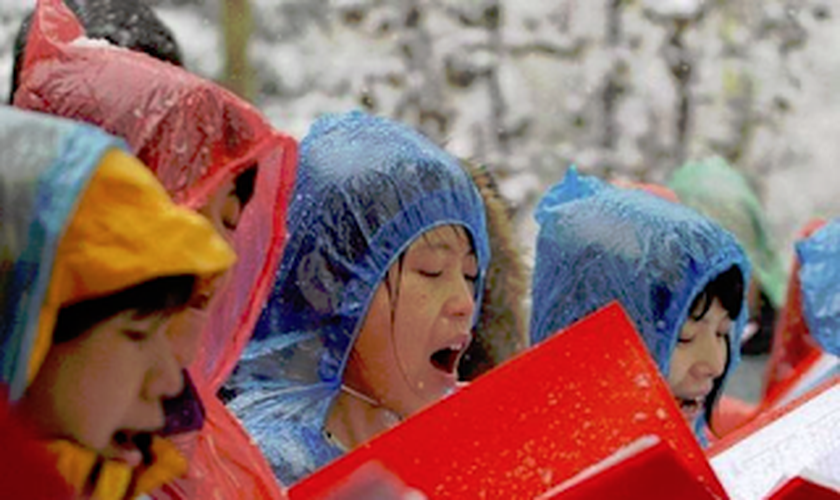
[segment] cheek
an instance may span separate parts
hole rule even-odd
[[[229,244],[233,244],[233,236],[231,231],[224,225],[222,213],[222,209],[217,202],[211,201],[209,204],[202,207],[198,210],[198,213],[205,217],[211,224],[218,234],[225,238],[225,239]]]
[[[227,221],[235,226],[239,223],[243,209],[240,203],[236,197],[230,194],[225,200],[220,210],[220,212],[222,219]]]
[[[688,355],[680,347],[676,347],[673,352],[670,363],[668,376],[667,380],[669,385],[672,390],[677,388],[683,381],[686,377],[690,364]]]
[[[421,291],[401,295],[395,320],[394,340],[398,355],[409,375],[415,374],[424,369],[428,363],[429,351],[434,341],[435,321],[438,309],[430,295]]]
[[[49,372],[43,382],[49,385],[48,394],[59,432],[69,436],[84,445],[99,450],[107,446],[113,434],[119,427],[123,416],[128,412],[132,398],[138,394],[142,378],[126,376],[133,368],[132,364],[111,353],[106,357],[103,352],[98,355],[86,356],[75,353],[56,352],[58,360],[50,363]]]
[[[185,367],[191,364],[197,355],[200,346],[201,334],[208,318],[206,311],[201,311],[190,308],[172,317],[168,326],[167,333],[172,348],[181,366]]]
[[[391,330],[391,315],[386,292],[380,288],[376,293],[356,339],[344,377],[346,381],[370,388],[375,388],[387,380],[395,363],[393,359],[393,350]]]
[[[142,379],[138,380],[125,374],[130,371],[129,366],[113,367],[107,371],[108,376],[89,372],[80,386],[80,397],[78,403],[84,406],[83,410],[85,414],[85,431],[87,436],[98,436],[98,442],[90,444],[99,449],[107,446],[114,432],[122,426],[125,416],[131,412],[132,403],[138,396]]]

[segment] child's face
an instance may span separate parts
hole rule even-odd
[[[383,283],[378,287],[353,349],[344,378],[344,383],[373,397],[388,408],[405,417],[440,399],[456,386],[458,361],[471,340],[471,328],[474,309],[475,282],[478,272],[477,260],[469,238],[461,227],[445,226],[427,232],[409,247],[402,261],[391,268],[387,279],[389,285]]]
[[[97,451],[109,458],[120,459],[134,466],[139,465],[142,455],[132,440],[138,433],[157,430],[164,425],[163,398],[177,395],[182,389],[181,365],[177,361],[165,332],[167,320],[159,314],[137,319],[135,311],[126,311],[100,323],[73,340],[51,346],[44,363],[20,403],[21,411],[38,424],[46,437],[68,439]]]
[[[727,361],[727,344],[732,325],[732,321],[718,299],[714,298],[705,316],[698,320],[689,318],[682,327],[678,341],[671,358],[668,382],[687,421],[693,424],[702,413],[705,407],[705,399],[713,387],[714,380],[723,374]]]
[[[211,299],[224,282],[226,275],[216,277],[211,280],[198,281],[196,295],[186,309],[173,318],[169,330],[169,336],[175,347],[179,359],[185,366],[189,366],[197,355],[202,333],[208,319],[208,312]],[[198,210],[213,226],[216,231],[225,238],[228,243],[232,245],[235,232],[240,220],[244,207],[236,193],[235,180],[229,180],[218,188],[208,200],[206,204]]]
[[[244,208],[240,200],[236,194],[236,189],[234,180],[229,180],[223,184],[210,196],[205,205],[197,211],[206,217],[211,223],[218,233],[224,237],[229,243],[233,243],[233,236],[238,225]]]

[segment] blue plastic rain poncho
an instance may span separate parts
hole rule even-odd
[[[298,176],[288,218],[289,239],[270,299],[259,321],[253,337],[230,384],[239,395],[230,404],[260,446],[283,484],[293,483],[344,453],[325,439],[323,429],[331,403],[339,392],[346,362],[373,295],[389,268],[417,237],[435,227],[453,224],[463,226],[472,238],[479,266],[479,279],[476,289],[480,291],[489,258],[484,206],[474,184],[456,160],[416,132],[396,123],[357,112],[318,120],[302,143]]]
[[[803,313],[811,334],[823,350],[835,356],[840,356],[840,220],[835,219],[809,237],[797,243],[796,247],[797,255],[801,264],[799,275],[801,285]]]
[[[713,222],[690,209],[639,190],[626,190],[611,186],[593,177],[581,176],[572,167],[563,181],[548,191],[535,210],[539,226],[532,291],[531,342],[537,343],[613,301],[618,300],[633,320],[661,373],[667,377],[671,356],[693,300],[711,280],[734,265],[742,270],[746,290],[749,273],[748,259],[732,235]],[[746,317],[747,308],[745,304],[732,329],[726,374],[738,363],[740,336]]]

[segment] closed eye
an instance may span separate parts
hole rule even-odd
[[[136,330],[123,330],[123,334],[130,340],[134,342],[141,342],[147,340],[149,336],[147,332]]]
[[[442,276],[443,272],[444,271],[430,271],[421,269],[417,272],[422,276],[430,278],[436,278]]]
[[[210,294],[196,294],[190,301],[188,305],[191,309],[195,309],[203,311],[207,309],[209,305],[211,298]]]

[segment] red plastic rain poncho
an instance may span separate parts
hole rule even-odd
[[[197,359],[189,370],[207,411],[203,429],[191,437],[186,450],[190,459],[190,478],[168,493],[175,497],[208,498],[277,498],[281,493],[266,462],[243,429],[215,395],[235,365],[247,341],[270,288],[285,237],[285,211],[293,183],[297,152],[294,140],[273,130],[259,112],[226,90],[181,69],[146,56],[84,38],[82,26],[60,0],[39,0],[26,51],[20,86],[15,96],[15,105],[92,123],[126,140],[134,153],[151,168],[177,203],[199,209],[218,188],[255,164],[259,167],[253,196],[241,216],[232,242],[239,258],[228,282],[214,296]]]
[[[765,376],[764,394],[762,404],[764,408],[771,408],[789,400],[795,389],[810,369],[816,365],[822,356],[821,350],[812,336],[803,314],[802,289],[799,276],[801,262],[795,257],[787,289],[787,300],[783,308],[773,336],[773,342]],[[809,221],[799,232],[797,240],[806,239],[826,224],[825,220],[816,219]]]

